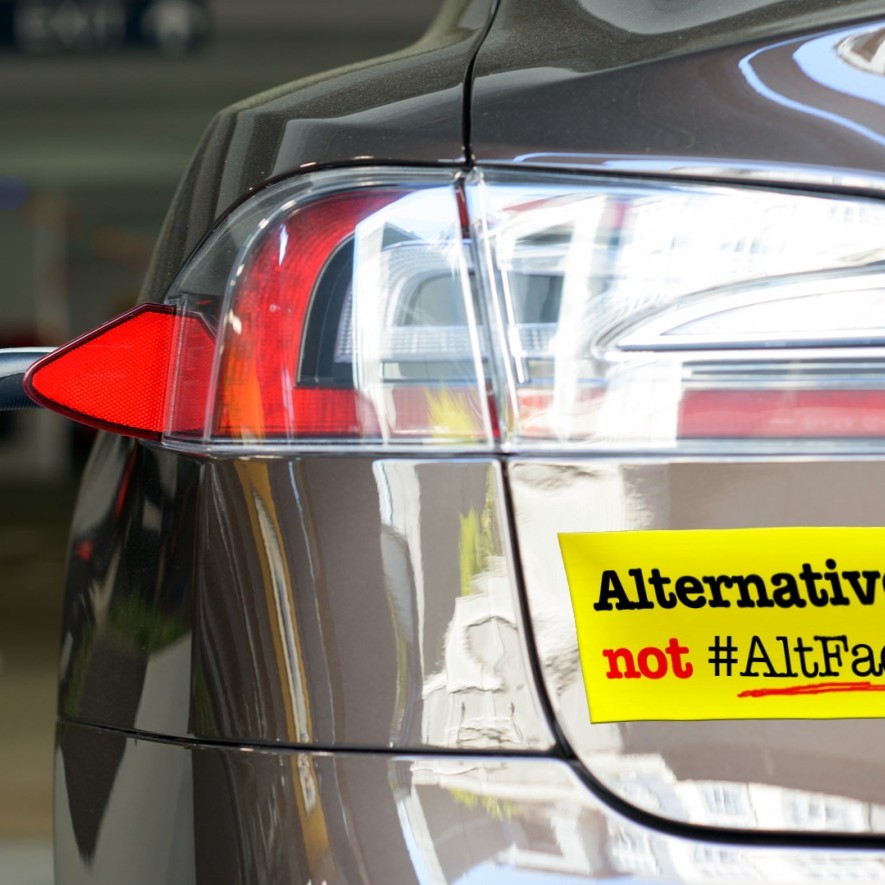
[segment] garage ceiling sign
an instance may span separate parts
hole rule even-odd
[[[851,527],[783,527],[721,530],[685,530],[560,534],[559,540],[571,595],[591,721],[876,718],[885,716],[885,528]]]

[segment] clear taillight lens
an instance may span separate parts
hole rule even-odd
[[[878,446],[885,437],[885,210],[879,201],[771,190],[503,171],[471,172],[397,170],[337,171],[306,176],[267,189],[224,221],[185,267],[162,305],[146,306],[60,351],[32,371],[28,384],[43,403],[101,427],[154,438],[184,450],[239,451],[370,444],[383,447],[441,446],[461,450],[608,450],[769,448],[789,439],[800,445]]]
[[[515,448],[562,446],[633,448],[690,447],[727,438],[746,443],[789,437],[804,440],[882,437],[885,426],[885,208],[875,201],[750,189],[538,176],[527,181],[502,172],[482,176],[467,191],[483,264],[483,281],[505,357],[499,372],[507,379],[504,438]]]

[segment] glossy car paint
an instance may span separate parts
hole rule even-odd
[[[313,882],[426,883],[446,882],[572,885],[576,882],[673,883],[789,883],[880,882],[885,874],[885,853],[873,847],[845,851],[807,843],[790,847],[746,844],[715,835],[701,839],[639,825],[592,794],[573,765],[562,759],[417,755],[381,753],[335,754],[272,748],[232,748],[156,741],[69,724],[60,730],[57,769],[56,851],[65,881],[184,885],[195,883]],[[100,768],[110,775],[91,781],[86,773]]]
[[[92,458],[75,518],[63,633],[57,792],[57,882],[165,881],[555,882],[573,874],[592,880],[794,882],[885,878],[885,856],[879,853],[881,773],[863,749],[882,735],[879,722],[759,728],[711,725],[690,733],[680,725],[611,726],[588,731],[582,721],[570,609],[562,601],[563,576],[551,559],[556,527],[706,527],[820,522],[800,490],[822,482],[837,490],[834,506],[881,525],[872,462],[817,463],[772,459],[663,460],[443,459],[341,455],[268,460],[186,458],[122,438],[102,437]],[[425,43],[390,60],[283,88],[222,113],[208,132],[173,206],[144,294],[158,301],[181,263],[219,217],[269,181],[319,166],[369,163],[524,164],[708,177],[755,175],[793,185],[878,187],[883,168],[874,95],[847,102],[805,87],[795,58],[802,45],[825,46],[877,28],[875,3],[741,3],[737,15],[716,19],[708,4],[643,4],[639,21],[614,2],[503,2],[484,44],[490,3],[451,3]],[[689,793],[724,796],[731,787],[782,790],[782,800],[806,806],[808,827],[686,811]],[[467,575],[456,566],[467,525],[489,526],[492,556]],[[775,484],[797,492],[788,506],[749,492]],[[480,44],[469,120],[461,119],[474,55]],[[518,597],[522,572],[533,628],[529,629]],[[476,651],[466,680],[458,671],[465,647]],[[793,108],[771,94],[805,102],[814,112]],[[747,81],[747,58],[767,89]]]
[[[98,514],[85,494],[77,511],[71,581],[88,580],[92,589],[90,611],[68,614],[60,713],[65,719],[172,737],[321,746],[547,751],[554,745],[531,673],[507,527],[500,467],[495,461],[346,458],[239,459],[198,464],[137,446],[123,475],[154,475],[164,494],[152,499],[141,482],[122,489],[113,512]],[[114,462],[101,442],[85,480],[89,489]],[[473,571],[464,570],[462,552],[480,545],[486,557]],[[131,550],[141,551],[133,568]]]
[[[545,16],[537,18],[530,0],[514,0],[503,5],[476,61],[470,145],[477,162],[580,168],[641,174],[678,174],[689,177],[753,177],[785,183],[880,187],[885,165],[881,73],[859,69],[839,47],[854,37],[882,31],[881,8],[867,2],[833,4],[819,2],[755,3],[629,4],[630,11],[602,1],[545,3]],[[844,25],[852,16],[869,20]]]

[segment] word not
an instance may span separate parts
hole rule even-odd
[[[606,679],[636,679],[640,678],[661,679],[671,671],[677,679],[688,679],[694,674],[694,666],[682,657],[689,653],[689,649],[681,644],[676,638],[670,638],[668,645],[663,649],[652,645],[641,648],[635,656],[632,651],[624,647],[602,650],[602,654],[607,660],[609,666]]]

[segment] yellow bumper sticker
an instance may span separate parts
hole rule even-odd
[[[885,528],[836,527],[719,530],[683,530],[561,534],[559,538],[576,620],[580,656],[592,721],[751,719],[885,717]]]

